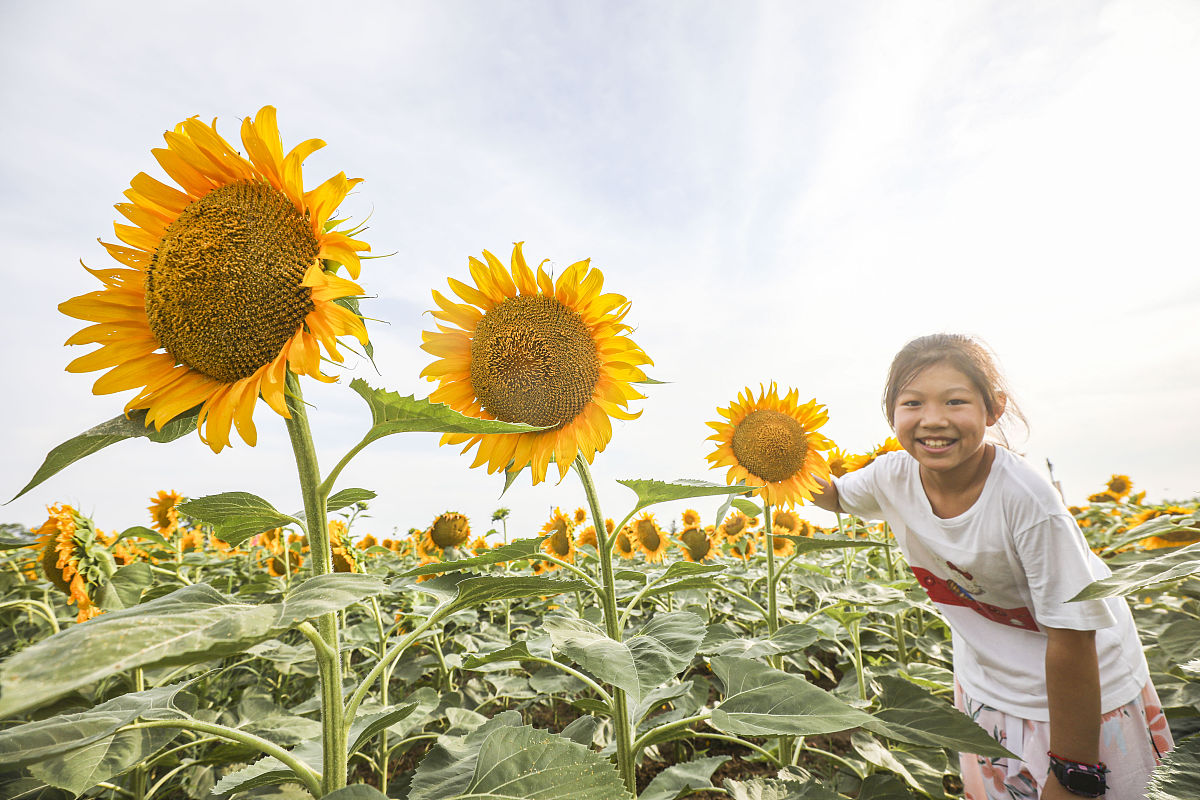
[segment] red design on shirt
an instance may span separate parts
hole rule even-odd
[[[934,602],[970,608],[987,619],[1009,626],[1035,631],[1039,629],[1029,609],[1023,607],[1010,609],[1003,608],[976,600],[971,594],[958,583],[940,578],[929,571],[919,567],[910,567],[919,582]]]

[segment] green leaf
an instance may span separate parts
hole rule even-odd
[[[228,492],[187,501],[179,505],[179,509],[194,519],[212,525],[215,536],[233,546],[239,546],[257,534],[276,528],[294,524],[305,530],[304,524],[298,519],[278,511],[266,500],[246,492]]]
[[[362,749],[374,736],[409,716],[419,707],[417,702],[401,703],[369,714],[361,712],[355,719],[348,738],[351,743],[348,753],[353,753]]]
[[[324,795],[322,800],[388,800],[387,796],[375,788],[366,784],[355,784],[334,791]]]
[[[693,613],[683,611],[657,615],[636,634],[618,643],[591,622],[560,616],[548,617],[542,621],[556,648],[598,678],[625,691],[635,707],[649,693],[673,677],[690,663],[704,637],[705,629],[699,617]]]
[[[489,734],[501,728],[520,725],[520,714],[514,711],[507,711],[495,716],[464,736],[441,735],[417,768],[411,782],[407,800],[438,800],[459,795],[470,783],[474,774],[481,746]]]
[[[889,750],[885,745],[865,731],[857,730],[852,735],[852,744],[859,755],[869,763],[895,773],[902,778],[911,786],[938,798],[944,797],[942,786],[942,771],[937,772],[935,785],[929,779],[932,770],[915,770],[916,774],[910,771],[900,758],[902,752]],[[944,753],[938,749],[937,753],[945,760]],[[926,780],[919,780],[918,775]]]
[[[175,700],[193,681],[119,696],[86,711],[59,715],[18,725],[0,730],[0,764],[13,768],[43,760],[89,746],[111,735],[123,726],[135,721],[146,710],[176,708]],[[189,708],[194,704],[194,698],[184,695],[188,699],[179,701]]]
[[[698,480],[680,479],[671,482],[646,479],[630,479],[616,481],[636,492],[638,501],[634,511],[659,503],[706,496],[735,494],[746,491],[744,486],[731,486]]]
[[[724,626],[710,626],[700,652],[709,655],[719,655],[753,659],[760,659],[764,657],[802,651],[822,637],[819,629],[807,624],[794,623],[781,626],[775,634],[767,638],[739,637]]]
[[[353,505],[360,502],[366,502],[373,499],[378,495],[374,492],[359,488],[348,488],[337,492],[327,499],[327,511],[331,513]]]
[[[442,617],[467,608],[475,608],[492,601],[518,599],[528,597],[551,596],[566,592],[590,590],[590,585],[581,580],[565,580],[535,576],[474,576],[463,578],[454,574],[420,584],[420,590],[449,596],[448,602],[436,612]]]
[[[725,762],[729,760],[730,756],[715,756],[672,765],[658,774],[638,796],[640,800],[673,800],[683,791],[689,789],[709,789],[713,787],[711,780],[712,773]]]
[[[463,658],[463,669],[474,670],[487,664],[511,661],[530,660],[532,656],[525,641],[518,641],[506,647],[484,654],[473,654]]]
[[[336,610],[384,589],[382,583],[370,576],[350,574],[319,575],[296,585],[281,603],[254,605],[237,602],[206,584],[186,586],[160,598],[127,609],[110,612],[63,631],[21,651],[0,664],[0,718],[16,715],[105,677],[137,667],[168,666],[194,664],[238,653],[257,643],[275,637],[309,616]]]
[[[733,506],[747,516],[752,517],[761,516],[763,512],[762,507],[756,503],[750,500],[739,497],[733,500]],[[742,487],[749,489],[753,487]]]
[[[419,575],[441,573],[471,569],[525,558],[541,552],[541,544],[544,537],[515,540],[508,544],[487,551],[475,557],[415,567],[404,572],[399,577],[404,578]]]
[[[712,669],[725,685],[726,697],[713,712],[711,724],[719,730],[736,735],[761,736],[827,734],[861,726],[873,722],[871,715],[850,706],[799,676],[788,674],[756,661],[735,657],[719,656],[711,659]]]
[[[545,428],[517,423],[508,423],[496,420],[486,420],[465,416],[440,403],[433,403],[426,399],[417,400],[412,396],[402,397],[395,392],[371,388],[364,380],[355,378],[350,385],[369,405],[373,420],[372,427],[363,439],[364,445],[388,435],[407,432],[429,432],[483,434],[520,433],[539,431]]]
[[[146,425],[146,410],[135,410],[127,416],[121,415],[98,425],[59,445],[50,451],[30,482],[9,501],[15,500],[71,464],[116,442],[131,438],[144,437],[159,443],[167,443],[195,431],[200,405],[180,415],[164,425],[161,431]]]
[[[150,565],[144,562],[138,561],[119,568],[101,589],[97,603],[107,612],[135,606],[140,602],[143,591],[153,583],[154,577]]]
[[[843,800],[843,796],[832,790],[826,788],[814,779],[807,782],[788,781],[769,778],[761,778],[745,781],[735,781],[731,779],[725,779],[723,786],[733,800]]]
[[[116,539],[114,543],[129,539],[143,539],[168,548],[172,547],[171,542],[156,530],[143,526],[133,526],[123,531]]]
[[[1109,577],[1092,583],[1070,600],[1075,601],[1125,595],[1141,592],[1155,585],[1200,574],[1200,542],[1117,570]]]
[[[889,676],[877,676],[883,690],[881,701],[882,709],[875,713],[874,718],[861,726],[886,737],[926,746],[942,747],[992,758],[1018,758],[1003,747],[976,723],[945,700],[937,697],[920,687],[902,679]]]
[[[474,800],[509,798],[513,800],[621,800],[631,798],[614,766],[607,759],[563,736],[524,726],[499,728],[488,735],[480,748],[471,781],[460,794],[441,797]]]
[[[296,774],[280,761],[272,756],[266,756],[239,770],[226,775],[212,788],[212,793],[229,795],[255,788],[284,782],[297,780]],[[307,741],[287,751],[294,757],[320,774],[323,764],[322,741],[318,738]]]
[[[1164,756],[1160,765],[1153,771],[1146,796],[1148,800],[1193,800],[1200,795],[1200,735],[1194,735],[1183,740],[1170,752]]]
[[[4,551],[37,546],[39,543],[39,538],[35,536],[19,532],[9,532],[0,527],[0,551]]]

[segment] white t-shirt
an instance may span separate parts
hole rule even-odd
[[[936,516],[921,484],[918,462],[904,451],[886,453],[864,468],[834,480],[843,509],[864,518],[885,518],[916,577],[947,620],[952,631],[955,676],[970,697],[1023,719],[1049,721],[1045,674],[1046,627],[1096,631],[1103,713],[1135,699],[1148,679],[1148,669],[1128,605],[1122,597],[1066,603],[1092,581],[1112,574],[1105,563],[1088,548],[1085,538],[1054,488],[1022,459],[999,445],[981,496],[966,512],[947,520]]]

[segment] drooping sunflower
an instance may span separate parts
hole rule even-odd
[[[328,532],[332,556],[333,568],[335,572],[351,573],[363,571],[359,562],[359,558],[349,540],[349,530],[346,522],[339,519],[329,521]]]
[[[63,314],[94,323],[68,339],[67,344],[101,344],[100,348],[69,363],[68,372],[108,371],[93,385],[96,395],[138,389],[124,410],[147,409],[147,421],[159,428],[183,412],[200,404],[197,426],[202,439],[217,453],[228,444],[231,423],[250,446],[257,442],[252,415],[259,396],[281,416],[290,417],[283,398],[286,370],[331,382],[320,370],[321,346],[332,361],[342,362],[337,337],[353,336],[366,345],[368,338],[361,317],[338,302],[364,294],[360,286],[333,273],[339,263],[356,279],[360,271],[360,254],[370,246],[334,229],[330,216],[358,181],[340,173],[310,191],[304,191],[301,166],[305,158],[325,143],[311,138],[284,155],[273,106],[243,120],[240,137],[249,157],[243,157],[211,126],[191,117],[164,134],[168,146],[151,151],[178,189],[139,172],[117,208],[133,225],[115,224],[116,237],[125,245],[101,243],[122,266],[90,271],[105,287],[59,304]]]
[[[179,524],[177,506],[184,500],[183,496],[172,490],[160,490],[151,500],[147,509],[150,513],[153,523],[153,528],[163,535],[168,536],[176,530]]]
[[[748,486],[762,487],[756,492],[774,506],[791,505],[810,497],[819,488],[814,477],[829,478],[829,467],[820,452],[832,447],[832,442],[816,431],[828,419],[825,409],[814,400],[798,405],[798,392],[794,388],[781,398],[773,381],[768,388],[761,388],[756,399],[748,387],[728,408],[717,408],[726,421],[706,423],[717,432],[707,438],[717,442],[717,449],[706,457],[713,467],[729,467],[725,480],[731,485],[743,480]]]
[[[685,529],[699,526],[701,519],[699,512],[693,509],[686,509],[682,515],[682,522]]]
[[[491,252],[483,251],[485,263],[471,257],[468,264],[474,286],[449,278],[449,286],[464,303],[456,303],[434,290],[438,332],[423,332],[422,349],[437,357],[420,375],[440,384],[429,397],[469,416],[542,426],[547,430],[517,434],[444,434],[441,444],[464,444],[463,452],[479,446],[472,468],[486,464],[488,472],[518,471],[531,464],[533,484],[544,480],[552,456],[562,479],[578,455],[590,461],[612,438],[611,418],[630,420],[641,414],[627,411],[630,401],[644,398],[631,384],[647,379],[640,367],[654,362],[627,336],[633,329],[623,322],[631,303],[618,294],[602,293],[604,276],[586,260],[569,265],[554,282],[541,264],[534,275],[516,243],[507,269]]]
[[[448,548],[460,547],[470,540],[471,533],[468,518],[463,514],[451,511],[447,511],[436,518],[425,532],[423,537],[426,550],[432,550],[443,551]]]
[[[687,561],[700,562],[713,559],[718,552],[714,541],[707,532],[697,527],[692,526],[684,529],[679,535],[683,556]]]
[[[78,607],[77,622],[81,623],[103,612],[95,603],[95,596],[102,583],[112,575],[116,568],[115,562],[91,520],[78,513],[70,505],[54,505],[46,507],[50,517],[34,533],[38,538],[42,571],[48,580],[67,596],[67,602]]]
[[[632,528],[636,545],[645,555],[648,562],[653,563],[661,563],[668,548],[669,540],[658,525],[652,512],[644,512],[632,522]]]
[[[1106,485],[1106,489],[1120,498],[1123,498],[1131,492],[1133,484],[1129,476],[1123,475],[1113,474]]]
[[[562,512],[560,508],[555,508],[550,520],[542,527],[541,533],[546,537],[541,546],[542,551],[548,554],[573,564],[576,550],[576,544],[573,536],[574,522]],[[544,569],[551,570],[559,568],[558,564],[549,561]]]
[[[623,558],[633,560],[639,548],[635,543],[636,537],[631,526],[627,525],[616,534],[613,546],[615,552]]]

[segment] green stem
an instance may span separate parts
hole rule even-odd
[[[861,646],[860,620],[856,619],[851,621],[846,625],[851,635],[854,651],[854,663],[858,687],[859,696],[861,700],[867,700],[867,695],[863,663],[863,654]]]
[[[610,541],[605,527],[594,482],[587,462],[581,454],[575,461],[573,465],[582,483],[596,529],[600,567],[603,587],[601,598],[607,635],[616,642],[622,641],[621,617],[617,608],[615,582],[611,555],[616,536],[633,512],[628,515],[622,525],[615,528],[615,534]],[[611,707],[613,711],[618,767],[627,789],[633,797],[637,797],[636,772],[636,752],[633,747],[633,732],[630,720],[626,691],[614,686]]]
[[[333,573],[332,555],[329,538],[326,500],[329,492],[321,481],[314,444],[299,379],[289,370],[286,377],[286,402],[290,417],[287,421],[287,428],[295,456],[305,512],[314,576]],[[321,685],[323,761],[322,780],[319,796],[347,785],[347,739],[342,692],[342,665],[340,659],[340,633],[336,611],[318,616],[316,628],[328,648],[316,650]]]
[[[639,749],[645,746],[647,741],[653,738],[662,741],[667,741],[670,737],[662,738],[679,730],[687,728],[694,724],[706,721],[711,717],[712,711],[708,710],[694,716],[664,724],[650,729],[637,738],[634,742],[635,749]]]
[[[520,661],[533,661],[551,666],[571,675],[587,685],[597,693],[602,702],[611,707],[612,705],[612,698],[604,688],[585,674],[553,659],[545,659],[538,657],[532,657],[528,658],[522,657]]]
[[[131,772],[130,777],[131,784],[130,791],[134,800],[145,800],[148,782],[148,770],[144,761],[138,763]],[[145,690],[145,677],[142,667],[135,667],[132,672],[134,692],[140,692]]]
[[[437,609],[381,658],[366,676],[362,680],[346,704],[345,715],[347,721],[352,723],[358,708],[368,692],[370,687],[401,654],[428,629],[442,620],[443,613],[442,606]],[[349,725],[345,727],[347,738]]]
[[[761,754],[770,761],[774,762],[779,766],[784,766],[778,755],[744,739],[734,736],[704,731],[688,731],[686,734],[693,738],[704,738],[730,742],[746,747]]]
[[[20,599],[1,603],[0,604],[0,609],[11,607],[25,607],[36,611],[50,623],[54,633],[60,633],[60,627],[54,614],[52,609],[46,604],[40,601],[32,599]]]
[[[775,574],[774,537],[772,523],[772,509],[770,503],[764,500],[764,518],[766,537],[767,563],[768,571],[767,577],[768,591],[767,623],[769,635],[774,635],[778,628],[778,615],[776,581]]]

